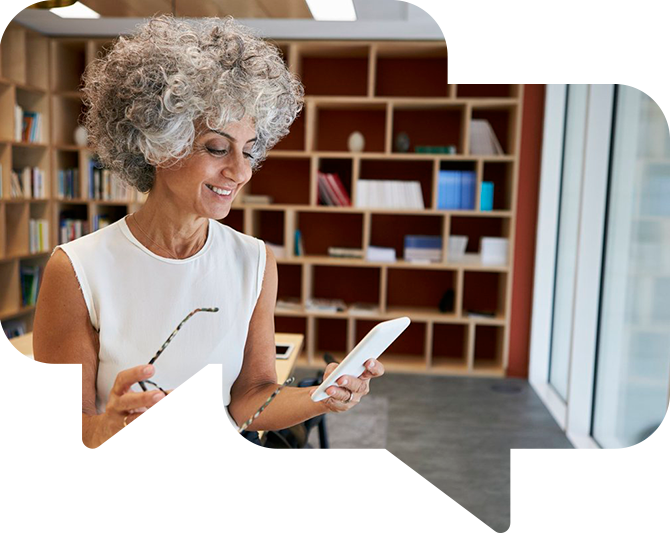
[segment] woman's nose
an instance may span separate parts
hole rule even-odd
[[[244,155],[238,154],[229,160],[222,170],[223,174],[227,179],[235,181],[237,183],[243,183],[249,179],[251,175],[251,170],[249,162],[246,159]]]

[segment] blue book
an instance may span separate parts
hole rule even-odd
[[[409,248],[432,249],[442,249],[442,236],[416,235],[405,235],[404,242],[405,249]]]
[[[461,194],[460,209],[472,210],[475,209],[475,199],[476,179],[476,175],[475,171],[461,171]]]
[[[483,181],[482,184],[480,206],[481,211],[493,211],[494,182]]]
[[[460,209],[461,199],[461,171],[455,170],[440,170],[438,178],[438,209],[451,210],[456,209]]]

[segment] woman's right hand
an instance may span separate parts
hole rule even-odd
[[[118,372],[109,396],[105,413],[114,434],[138,417],[149,408],[153,406],[165,396],[163,392],[156,390],[137,392],[131,390],[131,385],[150,378],[154,373],[154,365],[141,365]]]

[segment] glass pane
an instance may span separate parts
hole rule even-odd
[[[549,382],[563,399],[567,400],[568,376],[572,328],[574,294],[580,206],[581,202],[581,189],[586,127],[586,116],[588,93],[588,85],[568,85],[568,91],[565,139],[561,183],[557,256],[551,343],[550,369]]]
[[[612,163],[598,350],[593,430],[593,436],[603,448],[627,447],[641,442],[659,426],[667,410],[670,378],[670,137],[666,120],[661,110],[648,96],[634,88],[618,86],[615,134]]]

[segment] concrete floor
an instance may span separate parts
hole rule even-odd
[[[570,443],[532,389],[525,380],[427,376],[407,374],[388,374],[374,381],[367,407],[363,404],[348,413],[327,415],[327,424],[332,447],[362,448],[367,447],[384,447],[496,531],[506,531],[510,524],[510,448],[572,448]],[[297,380],[315,375],[314,369],[297,369],[295,373]],[[309,443],[319,445],[314,431]]]

